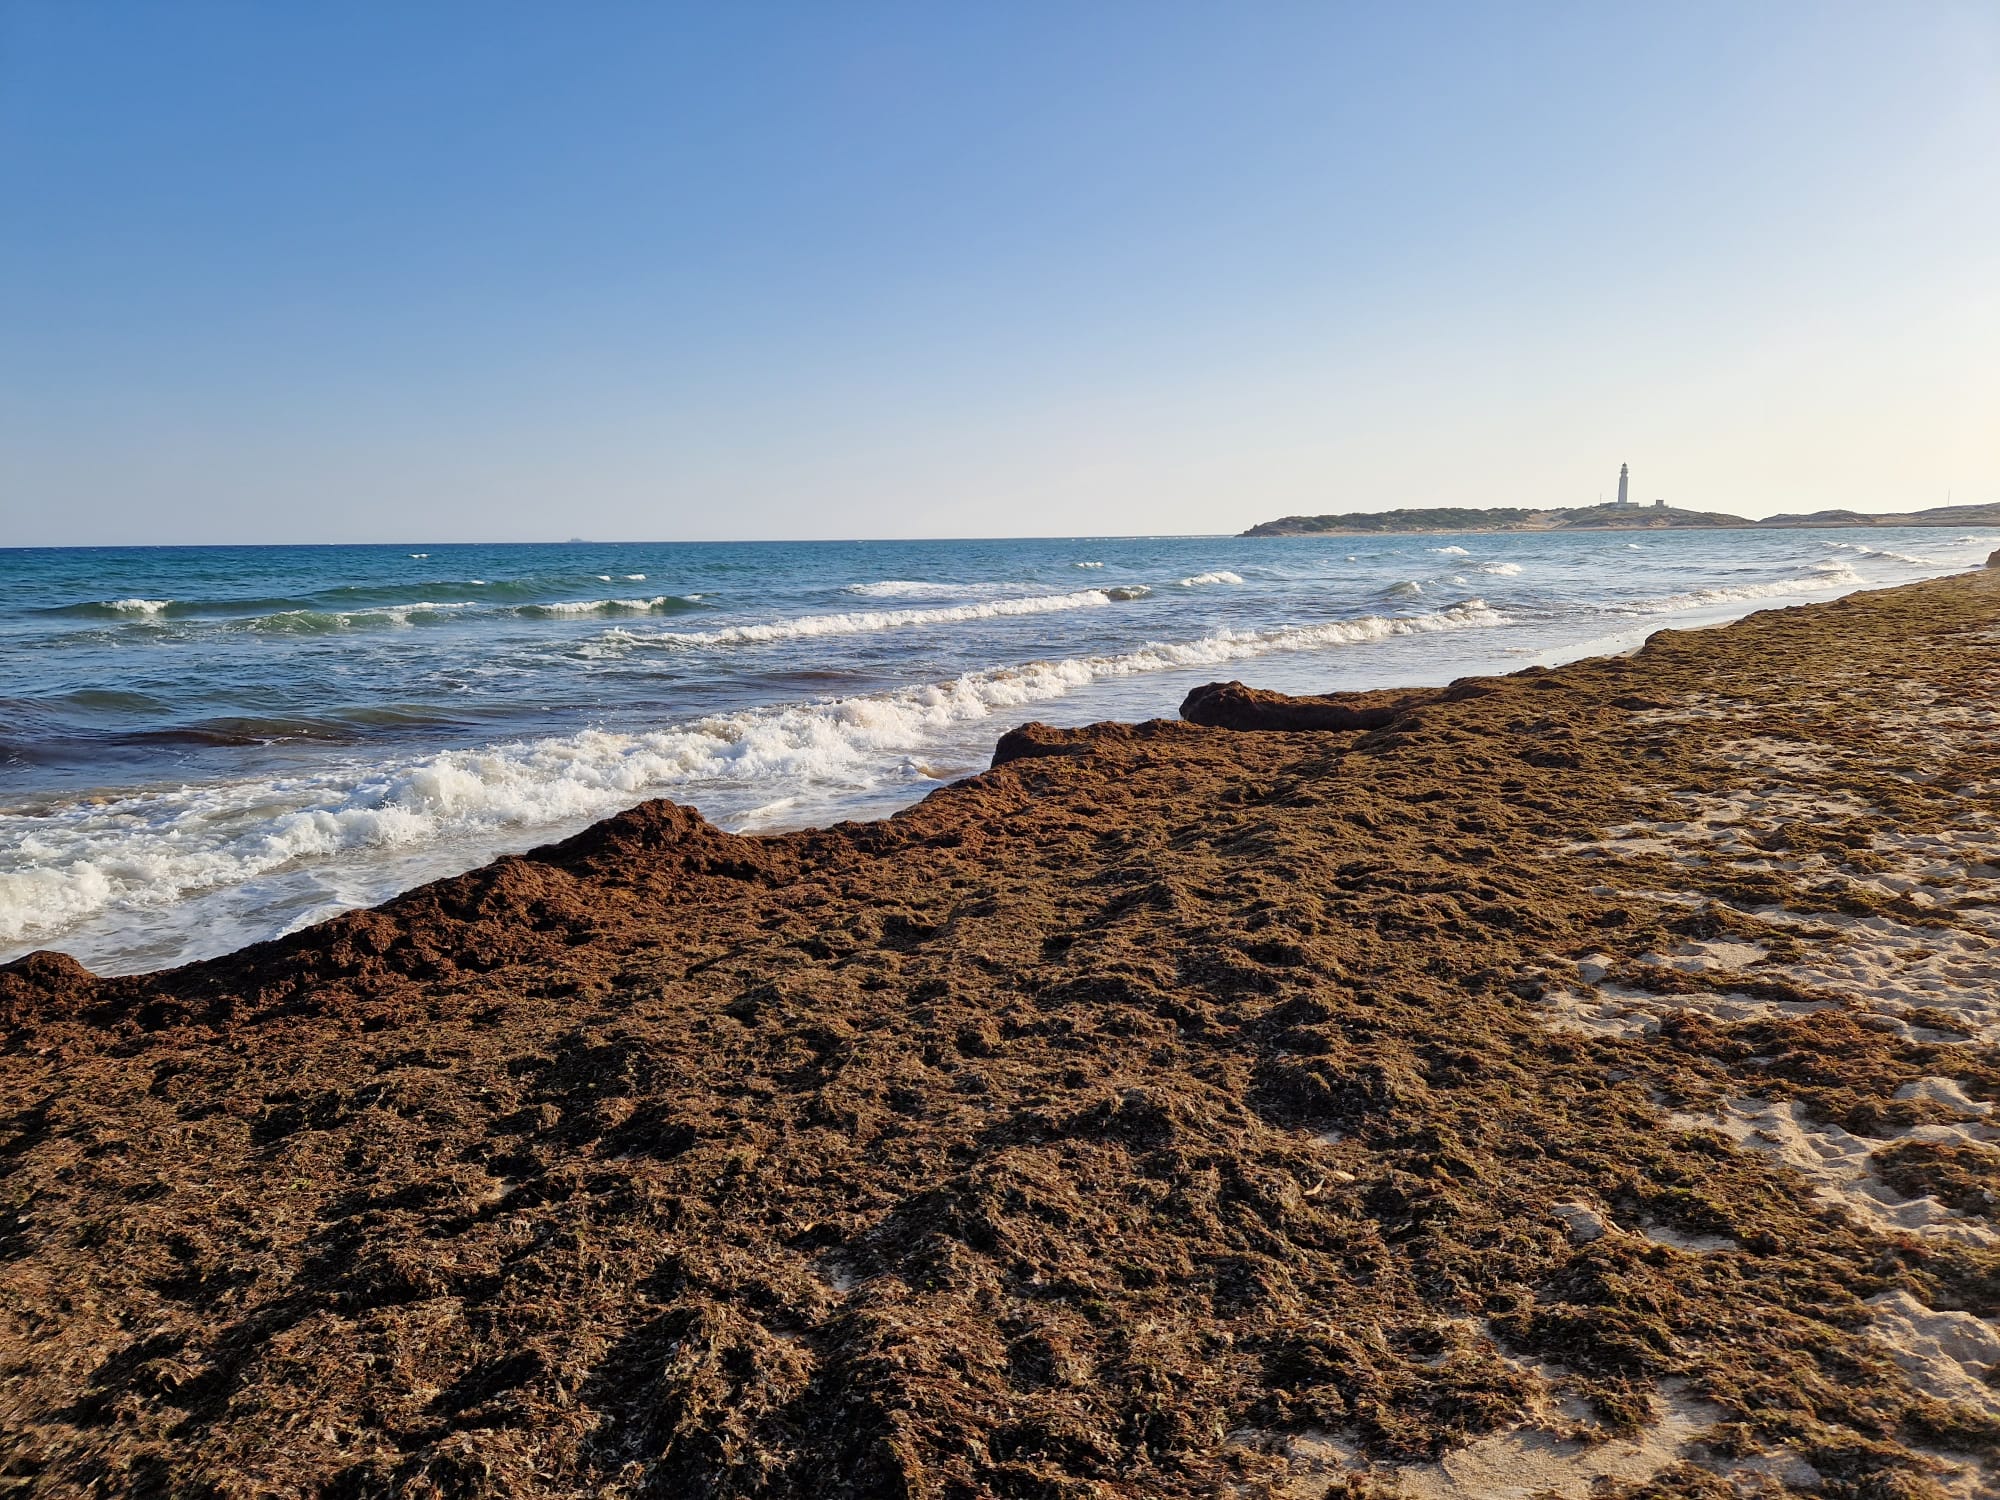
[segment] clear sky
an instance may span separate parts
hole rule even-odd
[[[1277,514],[1414,505],[1591,504],[1632,464],[1635,498],[1746,512],[2000,500],[2000,6],[1989,0],[1515,3],[699,3],[0,0],[0,544],[58,543],[1085,534],[1231,531]]]

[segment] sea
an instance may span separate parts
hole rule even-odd
[[[1423,684],[1636,648],[1654,630],[1712,625],[1754,610],[1976,567],[2000,535],[1909,529],[692,544],[607,543],[0,550],[0,959],[54,947],[107,974],[153,970],[223,953],[558,837],[647,798],[674,798],[733,831],[770,831],[882,816],[987,765],[994,741],[1014,724],[1171,716],[1192,686],[1225,678],[1292,692]]]

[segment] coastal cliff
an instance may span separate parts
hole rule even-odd
[[[988,771],[888,820],[771,837],[736,837],[669,803],[647,803],[568,840],[204,965],[109,980],[51,954],[0,967],[0,1469],[15,1493],[504,1496],[1923,1495],[1992,1493],[2000,1356],[2000,1156],[1986,1122],[2000,1093],[1999,570],[1655,635],[1640,653],[1418,691],[1289,699],[1226,683],[1191,696],[1184,721],[1014,731]]]

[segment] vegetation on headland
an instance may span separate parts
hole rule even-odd
[[[1670,506],[1602,504],[1588,507],[1535,509],[1525,508],[1433,507],[1286,517],[1256,525],[1241,534],[1247,537],[1340,533],[1539,531],[1578,529],[1629,530],[1704,528],[1789,528],[1926,525],[1945,526],[2000,525],[2000,504],[1951,505],[1904,513],[1868,514],[1843,509],[1782,515],[1756,520],[1719,512],[1688,510]]]

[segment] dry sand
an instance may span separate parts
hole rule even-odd
[[[887,822],[772,838],[729,837],[667,803],[233,958],[142,979],[100,981],[48,955],[0,971],[0,1486],[7,1495],[1080,1497],[1993,1496],[2000,1431],[2000,974],[2000,571],[1656,636],[1639,655],[1419,692],[1298,701],[1233,689],[1194,697],[1185,722],[1010,734],[993,770]]]

